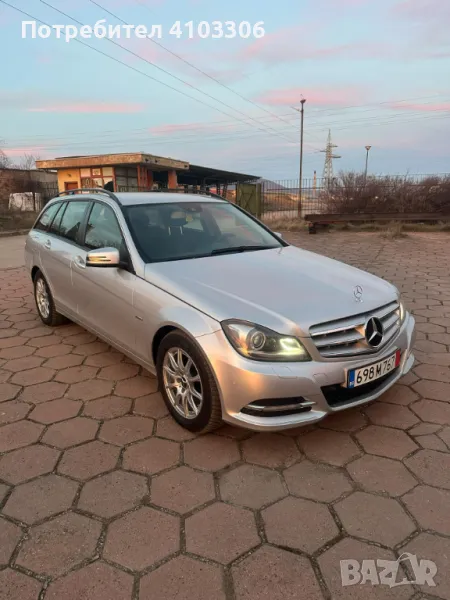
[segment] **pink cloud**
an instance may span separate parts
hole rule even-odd
[[[287,106],[298,105],[302,95],[312,104],[316,107],[318,106],[327,107],[353,105],[367,101],[367,94],[364,88],[353,86],[344,86],[337,89],[329,88],[318,88],[314,89],[308,88],[292,88],[272,90],[263,93],[256,98],[255,101],[264,104],[274,106]]]
[[[387,105],[389,108],[397,110],[413,111],[422,112],[450,112],[450,103],[448,102],[446,103],[427,104],[413,103],[395,103]]]
[[[85,102],[63,103],[59,103],[37,107],[31,107],[27,108],[27,112],[45,112],[68,113],[124,113],[136,113],[141,112],[145,109],[145,105],[136,103],[104,102],[93,102],[83,101]]]
[[[4,148],[4,152],[7,156],[12,157],[19,157],[25,154],[36,155],[42,155],[46,150],[46,146],[24,146],[22,147],[8,148]]]

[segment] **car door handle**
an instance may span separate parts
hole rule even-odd
[[[47,239],[45,243],[44,242],[44,246],[46,249],[50,249],[51,247],[51,241]]]
[[[83,270],[86,266],[86,264],[84,260],[81,256],[77,255],[74,259],[75,264],[80,268],[83,268]]]

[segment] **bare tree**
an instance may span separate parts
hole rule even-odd
[[[24,154],[16,165],[15,164],[16,168],[27,170],[32,170],[36,169],[36,162],[41,157],[30,154],[24,153]]]

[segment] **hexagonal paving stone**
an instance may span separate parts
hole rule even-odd
[[[78,503],[78,507],[85,511],[107,518],[117,515],[138,505],[141,501],[148,493],[148,488],[146,479],[142,476],[122,471],[114,471],[86,483],[83,488]]]
[[[150,417],[155,419],[159,419],[167,415],[168,415],[168,410],[164,402],[160,393],[155,393],[136,398],[134,405],[133,414]]]
[[[360,451],[349,435],[344,433],[319,429],[298,437],[298,443],[307,456],[312,459],[338,466],[343,466],[352,459],[360,455]]]
[[[418,447],[405,432],[395,429],[371,425],[362,431],[355,434],[357,438],[367,453],[395,459],[402,459],[418,448]]]
[[[76,417],[65,421],[51,425],[47,430],[41,442],[63,449],[80,444],[87,441],[94,439],[98,430],[99,426],[98,422],[84,417]]]
[[[157,380],[153,378],[141,376],[136,376],[132,378],[120,381],[116,386],[115,393],[120,396],[124,396],[132,398],[135,398],[153,393],[157,391],[158,385]]]
[[[429,435],[435,433],[441,429],[441,426],[437,424],[425,423],[422,422],[417,425],[408,431],[408,434],[412,436],[420,436]]]
[[[151,475],[176,465],[180,459],[180,449],[179,444],[170,441],[157,438],[150,438],[150,439],[136,443],[126,449],[123,458],[123,468],[129,470]]]
[[[222,475],[220,481],[220,491],[222,499],[228,502],[255,509],[259,509],[263,506],[274,502],[282,498],[287,495],[287,491],[284,486],[280,475],[275,471],[261,467],[252,465],[241,465]]]
[[[0,403],[5,401],[14,399],[18,394],[21,388],[19,386],[8,383],[0,383]]]
[[[184,454],[185,462],[193,467],[205,470],[216,471],[221,469],[241,459],[236,441],[230,439],[207,434],[185,444],[184,449]]]
[[[95,376],[98,370],[94,367],[86,366],[75,366],[59,371],[56,376],[54,380],[64,383],[70,384],[74,384],[88,380],[92,380]]]
[[[98,378],[113,381],[118,381],[131,378],[137,375],[139,371],[139,366],[135,364],[120,363],[122,364],[107,366],[102,368],[98,374]]]
[[[35,407],[29,416],[30,419],[45,424],[49,424],[69,419],[77,415],[83,403],[74,401],[64,398],[40,404]]]
[[[52,474],[48,474],[40,477],[32,481],[16,486],[13,490],[3,510],[6,515],[28,524],[32,524],[68,509],[71,505],[74,499],[78,489],[78,484],[68,479]]]
[[[22,545],[16,560],[17,564],[22,566],[38,574],[56,577],[66,572],[95,554],[96,545],[100,535],[102,526],[99,522],[79,514],[69,512],[35,527],[31,528],[29,536]]]
[[[61,356],[57,356],[49,359],[44,363],[44,366],[57,370],[60,370],[80,365],[83,361],[83,357],[72,354],[66,354]]]
[[[133,570],[142,570],[178,551],[180,542],[180,526],[178,518],[161,512],[149,507],[143,507],[138,510],[128,514],[109,525],[104,551],[104,558]]]
[[[450,490],[450,455],[431,450],[421,450],[405,461],[408,467],[425,483],[434,486],[444,488]]]
[[[309,600],[322,600],[323,597],[317,580],[312,567],[308,559],[284,550],[268,546],[264,546],[231,568],[234,584],[236,600],[261,600],[266,598],[272,600],[297,600],[303,598]]]
[[[345,528],[349,534],[392,547],[401,542],[415,530],[415,525],[407,515],[401,506],[396,500],[373,495],[362,492],[356,492],[335,505],[335,509]]]
[[[307,459],[285,470],[284,475],[288,487],[291,494],[302,497],[320,501],[321,502],[331,502],[337,499],[343,494],[352,490],[352,485],[346,476],[338,469],[329,465],[312,463]]]
[[[243,442],[242,444],[244,459],[249,462],[262,466],[273,467],[287,467],[299,460],[301,455],[296,446],[294,440],[288,437],[272,433],[261,433]]]
[[[128,415],[108,421],[102,425],[99,436],[104,441],[120,446],[126,445],[132,442],[152,436],[154,422],[152,419],[141,417]]]
[[[68,354],[72,352],[73,346],[65,344],[58,343],[56,344],[39,348],[35,351],[35,355],[46,358],[61,357]]]
[[[450,425],[450,403],[440,402],[432,400],[423,399],[415,403],[410,408],[424,421],[429,421],[427,422],[443,425]]]
[[[320,427],[337,431],[346,432],[352,432],[362,428],[367,424],[367,418],[362,413],[360,409],[357,408],[343,411],[331,415],[326,418],[320,423]]]
[[[0,478],[14,485],[28,480],[29,479],[52,472],[60,455],[60,451],[39,444],[35,444],[9,453],[0,458]]]
[[[60,398],[63,396],[68,386],[64,384],[53,381],[45,383],[38,384],[25,388],[21,395],[21,400],[35,404],[37,404]]]
[[[116,467],[121,448],[95,440],[94,441],[66,450],[58,467],[58,471],[75,479],[86,480],[100,474],[111,470]]]
[[[417,482],[403,464],[395,460],[369,455],[365,455],[347,466],[350,476],[366,490],[370,492],[384,492],[392,496],[401,496],[415,486]]]
[[[124,398],[117,396],[106,396],[108,397],[101,398],[87,402],[86,403],[83,410],[83,414],[90,417],[102,420],[107,420],[119,417],[125,415],[131,410],[132,400],[128,398]]]
[[[410,388],[405,385],[396,384],[386,392],[382,395],[382,401],[388,403],[395,404],[403,406],[407,406],[413,402],[418,399],[418,395]],[[376,404],[371,405],[375,406]]]
[[[268,541],[280,546],[293,548],[311,554],[338,535],[339,531],[327,507],[321,504],[308,500],[296,498],[290,496],[263,510],[262,515],[265,525],[265,530]]]
[[[66,396],[75,399],[86,401],[92,400],[109,395],[112,391],[113,383],[111,382],[95,379],[86,381],[81,381],[70,386]]]
[[[344,538],[321,555],[318,559],[319,566],[333,600],[406,600],[414,594],[413,586],[405,585],[391,588],[387,585],[372,585],[370,580],[363,584],[343,586],[341,575],[341,561],[350,560],[357,560],[361,566],[363,560],[382,560],[395,561],[396,557],[391,551],[350,538]],[[400,566],[396,581],[401,581],[405,575]],[[376,572],[380,573],[381,569]]]
[[[433,598],[438,597],[447,600],[450,596],[450,571],[448,567],[448,558],[450,555],[450,540],[437,535],[433,535],[428,533],[422,533],[405,545],[399,552],[407,552],[416,555],[418,560],[430,560],[434,562],[437,568],[437,572],[433,579],[435,587],[426,585],[422,586],[423,592],[431,594]]]
[[[99,354],[109,350],[109,346],[106,343],[98,341],[91,341],[91,342],[84,344],[77,345],[74,349],[74,354],[79,354],[83,356],[91,356]]]
[[[0,425],[15,422],[25,418],[32,408],[32,406],[28,404],[14,400],[6,402],[0,404]]]
[[[36,367],[38,368],[31,369],[17,373],[11,378],[11,383],[22,386],[27,386],[46,382],[50,381],[55,374],[54,370],[43,367]]]
[[[416,436],[415,441],[423,448],[442,451],[443,452],[447,452],[448,450],[446,445],[438,436],[433,434],[434,435],[430,435]]]
[[[0,453],[9,451],[35,443],[39,438],[44,428],[43,426],[25,420],[20,421],[2,426],[0,440]]]
[[[0,564],[7,564],[22,535],[22,531],[19,527],[3,518],[0,518]],[[0,593],[1,595],[1,588]]]
[[[6,370],[11,371],[15,373],[24,370],[39,367],[43,363],[44,359],[36,356],[28,356],[24,357],[10,360],[2,367]]]
[[[158,568],[141,579],[139,589],[139,600],[194,600],[226,600],[223,584],[223,575],[219,566],[204,563],[182,555],[171,560]]]
[[[245,509],[218,502],[196,513],[187,519],[185,524],[186,544],[187,551],[216,561],[225,564],[229,563],[245,552],[258,545],[260,541],[256,528],[253,514]]]
[[[90,600],[128,600],[132,598],[133,579],[132,575],[127,574],[98,560],[51,583],[46,592],[46,600],[79,600],[83,599]]]
[[[181,442],[182,441],[186,441],[192,439],[196,437],[195,433],[191,432],[177,424],[171,416],[167,416],[157,421],[157,428],[156,432],[158,436],[172,440]]]
[[[0,572],[0,598],[3,600],[37,600],[39,596],[42,587],[42,583],[24,574],[8,568]]]
[[[10,488],[7,485],[0,483],[0,506],[9,491]]]
[[[378,402],[373,404],[366,409],[366,413],[373,424],[383,426],[406,430],[418,423],[420,421],[408,407],[399,405],[380,402]]]
[[[210,501],[215,499],[215,493],[213,477],[210,473],[200,472],[185,466],[181,466],[166,473],[153,478],[151,486],[151,501],[155,504],[171,510],[180,514],[184,514]]]
[[[85,359],[85,364],[90,366],[99,367],[105,367],[105,366],[118,364],[124,359],[124,355],[118,352],[111,350],[98,354],[92,355]]]
[[[448,517],[450,509],[450,492],[445,490],[438,489],[426,486],[418,486],[412,491],[404,496],[403,500],[406,506],[417,520],[423,529],[429,529],[445,535],[450,535],[450,523]]]
[[[445,383],[437,381],[421,380],[413,385],[413,389],[417,392],[423,397],[433,400],[448,402],[450,395],[450,383]]]

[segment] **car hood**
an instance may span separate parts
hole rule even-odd
[[[396,299],[397,292],[394,286],[375,276],[340,262],[291,246],[281,248],[159,263],[146,264],[144,279],[219,321],[235,318],[256,323],[282,333],[308,337],[309,326],[370,311]],[[354,294],[354,286],[361,286],[363,291],[362,302],[356,302]]]

